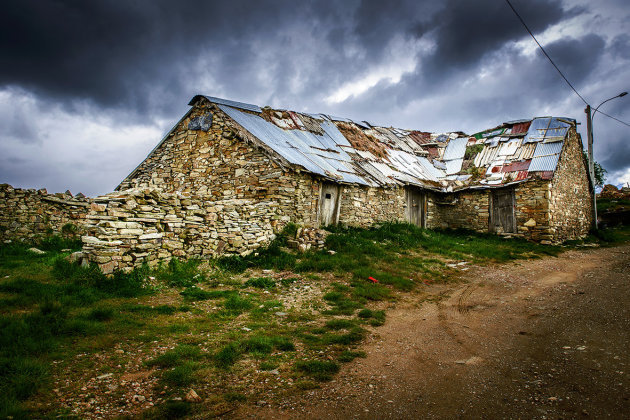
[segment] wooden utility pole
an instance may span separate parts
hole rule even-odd
[[[596,231],[598,229],[596,193],[595,189],[596,185],[594,165],[593,154],[593,141],[592,122],[591,105],[586,105],[585,112],[587,116],[587,128],[588,150],[589,171],[593,193],[593,226]]]

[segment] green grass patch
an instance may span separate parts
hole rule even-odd
[[[366,353],[363,351],[355,351],[345,350],[338,356],[337,360],[342,363],[348,363],[352,361],[356,358],[363,358],[367,357]]]
[[[375,326],[379,326],[385,324],[385,312],[381,310],[379,311],[375,311],[368,309],[362,309],[356,314],[359,318],[367,321],[370,325]]]
[[[186,300],[191,301],[212,300],[216,299],[227,298],[236,296],[239,292],[232,290],[204,290],[198,287],[193,286],[187,288],[180,293]]]
[[[177,387],[183,387],[191,385],[195,380],[195,375],[199,367],[197,363],[191,362],[184,362],[183,364],[176,366],[171,369],[164,372],[161,378],[164,383],[170,386]]]
[[[334,375],[338,372],[340,368],[338,364],[330,361],[311,360],[309,361],[298,361],[295,365],[295,369],[319,381],[326,381],[331,380]]]
[[[261,277],[259,278],[251,278],[244,283],[245,288],[246,287],[251,287],[263,289],[272,289],[276,286],[276,282],[273,279],[265,277]]]
[[[205,280],[205,276],[197,270],[201,261],[197,259],[190,259],[184,262],[181,261],[173,257],[166,266],[160,265],[155,274],[156,276],[170,286],[185,287],[189,287],[200,282]]]
[[[247,311],[251,309],[255,304],[247,297],[242,297],[238,295],[231,295],[224,301],[224,308],[226,312],[237,315]]]
[[[355,326],[355,322],[345,319],[334,319],[327,321],[325,324],[325,328],[330,330],[334,330],[349,329]]]
[[[190,345],[180,344],[175,348],[160,355],[155,358],[145,362],[145,366],[174,367],[183,364],[187,361],[196,360],[201,357],[201,351],[199,347]]]

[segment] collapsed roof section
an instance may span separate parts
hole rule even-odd
[[[573,119],[546,117],[506,122],[495,128],[469,136],[460,132],[435,134],[418,131],[375,126],[366,121],[358,121],[322,114],[310,114],[284,110],[277,110],[211,97],[198,95],[191,100],[190,106],[203,99],[215,105],[235,122],[238,129],[245,132],[274,152],[295,169],[303,170],[340,183],[374,186],[411,185],[442,191],[450,191],[467,188],[485,188],[525,181],[534,177],[549,179],[553,176],[569,127],[576,125]]]

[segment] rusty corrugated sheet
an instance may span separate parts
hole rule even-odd
[[[515,123],[512,127],[511,135],[520,134],[526,134],[528,131],[531,124],[531,121],[526,122]]]
[[[262,109],[252,105],[206,97],[218,105],[220,109],[254,137],[291,163],[307,171],[339,182],[366,185],[411,184],[439,189],[498,185],[502,182],[524,181],[530,172],[547,180],[553,176],[567,131],[574,121],[548,117],[510,122],[491,130],[477,133],[484,136],[469,137],[462,133],[434,134],[395,128],[375,127],[363,121],[358,123],[346,118],[281,110]],[[485,178],[473,180],[471,176],[455,176],[461,169],[466,146],[481,143],[482,149],[471,164],[486,171]],[[260,115],[253,114],[260,109]]]
[[[532,160],[525,160],[527,161],[522,161],[514,162],[506,164],[501,168],[502,172],[512,172],[523,171],[527,172],[529,168],[531,161]]]

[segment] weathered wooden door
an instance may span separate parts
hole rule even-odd
[[[425,193],[418,189],[413,188],[409,187],[407,190],[407,219],[409,223],[414,224],[421,227],[425,227],[425,207],[426,197]]]
[[[331,183],[322,183],[322,188],[320,200],[320,225],[325,226],[337,223],[339,201],[340,187],[339,185]]]
[[[490,232],[501,233],[516,233],[515,212],[515,196],[514,189],[511,188],[492,190],[491,195],[491,207],[489,229],[490,227]]]

